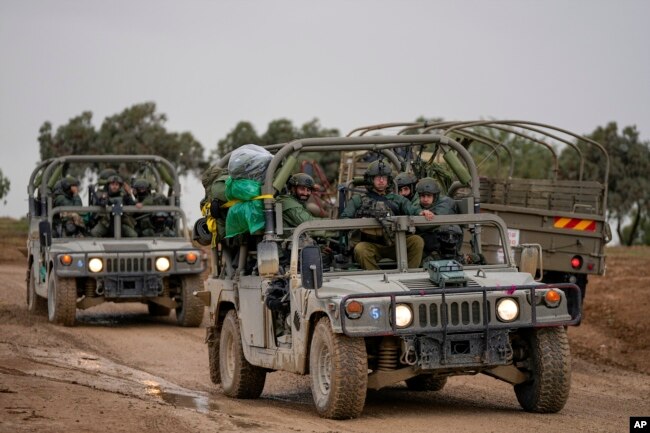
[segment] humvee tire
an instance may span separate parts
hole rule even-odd
[[[37,295],[35,291],[36,280],[36,276],[33,271],[33,267],[31,265],[28,271],[26,296],[28,311],[34,315],[38,315],[45,316],[48,311],[47,300]]]
[[[260,396],[264,387],[266,376],[266,369],[251,365],[245,358],[243,350],[238,318],[235,310],[230,310],[225,317],[220,337],[219,360],[221,382],[224,393],[231,397],[246,399],[254,399]]]
[[[409,390],[418,391],[439,391],[443,389],[447,382],[447,377],[435,377],[431,375],[426,375],[422,374],[424,375],[419,375],[406,380],[406,384]]]
[[[193,295],[193,292],[202,289],[202,282],[199,275],[189,275],[182,278],[182,284],[180,300],[180,306],[176,308],[177,323],[181,326],[190,327],[196,327],[200,325],[203,319],[205,305],[202,300]]]
[[[58,278],[54,272],[49,274],[48,283],[48,297],[47,301],[48,307],[48,318],[50,322],[63,324],[65,326],[74,326],[76,317],[76,302],[77,298],[76,281],[74,278]]]
[[[171,311],[171,309],[162,305],[156,303],[151,301],[150,300],[147,304],[148,308],[148,312],[150,316],[159,317],[164,317],[169,315]]]
[[[529,359],[529,370],[531,374],[531,380],[514,386],[517,398],[522,408],[528,412],[547,413],[554,413],[560,411],[564,406],[568,398],[571,379],[571,362],[568,338],[564,327],[551,327],[532,330],[528,339]]]
[[[312,393],[315,406],[318,413],[321,417],[333,419],[343,419],[354,418],[360,415],[364,406],[367,390],[368,370],[366,349],[363,338],[351,338],[344,335],[333,333],[329,317],[324,317],[319,320],[315,328],[312,340],[309,361]]]
[[[208,347],[209,366],[209,370],[211,382],[217,385],[221,383],[220,364],[219,353],[221,328],[221,324],[217,324],[216,328],[211,328],[211,332],[207,341]]]

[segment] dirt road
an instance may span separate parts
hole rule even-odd
[[[335,421],[318,418],[314,410],[307,378],[283,373],[269,374],[262,398],[252,401],[225,398],[209,380],[207,355],[203,328],[178,328],[174,316],[164,319],[149,318],[145,305],[109,304],[78,314],[80,324],[72,328],[50,325],[45,317],[30,316],[25,305],[25,265],[0,263],[0,432],[106,432],[172,431],[177,433],[201,431],[328,432],[448,432],[628,432],[629,416],[650,415],[650,383],[647,340],[641,354],[623,369],[615,367],[630,349],[589,325],[589,321],[602,318],[595,309],[580,328],[572,328],[569,332],[574,353],[571,395],[564,410],[554,415],[529,414],[520,410],[511,386],[486,376],[453,377],[442,392],[412,392],[403,387],[394,387],[369,394],[363,415],[357,420]],[[648,317],[644,315],[638,332],[647,331]],[[597,283],[588,296],[598,298]],[[620,357],[618,362],[610,352]]]

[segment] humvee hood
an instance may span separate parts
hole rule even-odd
[[[427,272],[399,274],[382,274],[347,276],[324,277],[323,286],[319,291],[319,296],[344,296],[352,294],[372,293],[405,292],[438,288],[440,287],[431,281]],[[489,272],[479,277],[475,271],[465,271],[469,287],[494,287],[503,286],[505,290],[512,286],[529,285],[537,284],[529,274],[517,272]]]

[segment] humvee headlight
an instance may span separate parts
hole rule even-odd
[[[170,268],[170,260],[166,257],[157,257],[155,261],[155,268],[160,272],[165,272],[169,270]]]
[[[103,263],[102,259],[95,257],[89,260],[88,264],[88,268],[90,272],[97,273],[102,271],[103,269]]]
[[[406,304],[398,304],[395,309],[396,321],[396,326],[399,328],[403,328],[407,327],[411,325],[413,321],[413,314],[412,310],[410,306]]]
[[[498,319],[504,322],[510,322],[514,320],[518,317],[519,312],[519,308],[518,304],[514,299],[510,298],[503,298],[498,300],[496,304],[496,311]]]

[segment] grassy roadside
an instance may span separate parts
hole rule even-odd
[[[6,217],[0,217],[0,263],[20,263],[25,261],[25,257],[22,251],[26,251],[26,243],[28,230],[27,219],[23,218],[19,220]]]

